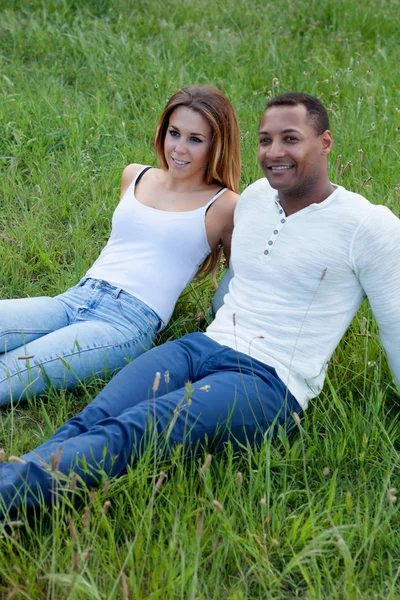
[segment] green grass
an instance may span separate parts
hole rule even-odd
[[[262,175],[255,159],[256,129],[267,98],[282,91],[305,91],[320,96],[329,109],[335,142],[331,160],[331,179],[399,213],[400,97],[399,9],[397,0],[374,2],[294,0],[285,4],[270,1],[120,0],[32,0],[26,3],[0,0],[0,298],[58,293],[76,282],[97,256],[108,236],[123,167],[130,162],[155,163],[151,142],[157,118],[167,99],[178,86],[209,82],[223,89],[237,109],[242,133],[242,188]],[[324,391],[307,412],[291,441],[282,434],[276,441],[235,453],[228,447],[203,474],[200,469],[204,458],[186,459],[180,448],[169,458],[147,455],[129,473],[95,495],[82,491],[74,505],[66,498],[52,511],[43,510],[30,528],[17,528],[0,538],[0,598],[80,598],[243,599],[333,598],[345,599],[400,598],[400,570],[399,509],[392,488],[400,488],[398,451],[400,443],[398,398],[369,308],[365,303],[332,359]],[[98,381],[69,393],[50,390],[47,396],[0,412],[0,444],[8,454],[20,454],[41,442],[93,397],[103,384]],[[199,328],[195,313],[206,308],[212,293],[209,283],[190,287],[180,301],[163,340]],[[153,486],[162,470],[167,477],[158,491]],[[213,502],[216,498],[224,508],[222,513]],[[104,515],[104,502],[112,503]]]

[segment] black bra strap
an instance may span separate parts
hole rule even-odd
[[[135,187],[137,186],[140,180],[147,171],[153,167],[149,166],[145,168],[141,171],[141,172],[136,179],[135,183]]]
[[[221,187],[215,195],[216,196],[223,190],[227,188],[225,187]],[[206,211],[206,215],[209,209],[210,209],[214,202],[213,202],[207,207]]]

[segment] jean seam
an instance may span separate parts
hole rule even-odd
[[[154,326],[150,321],[150,317],[143,312],[137,305],[135,308],[135,310],[140,313],[142,317],[146,320],[148,326],[144,330],[137,325],[137,323],[133,322],[123,311],[123,307],[119,296],[116,300],[117,300],[119,311],[120,314],[125,321],[136,328],[138,332],[143,332],[143,331],[147,333],[150,329],[157,331],[159,328],[159,318],[156,317],[154,320],[155,321]]]
[[[55,297],[55,299],[59,301],[65,313],[67,320],[67,326],[73,324],[79,312],[79,308],[74,308],[73,310],[69,309],[68,304],[60,297],[62,294],[60,295]],[[65,294],[71,290],[67,290],[67,291],[63,293]],[[72,289],[74,288],[69,288]]]
[[[61,358],[65,360],[76,354],[81,354],[95,350],[102,350],[112,348],[118,349],[131,344],[139,345],[140,341],[143,337],[147,337],[147,334],[142,334],[135,338],[130,341],[122,343],[117,345],[113,344],[109,344],[101,346],[87,348],[76,352],[70,352],[66,354],[61,355]],[[8,370],[8,375],[4,378],[0,380],[0,384],[1,384],[18,374],[22,374],[30,370],[31,368],[35,368],[43,366],[55,361],[60,360],[60,356],[55,356],[55,357],[44,360],[33,365],[33,367],[25,367],[21,369],[17,370],[11,371],[6,364],[6,370]]]
[[[51,329],[40,330],[38,329],[26,329],[26,328],[22,330],[20,329],[14,329],[4,330],[0,332],[0,337],[17,334],[23,335],[24,334],[42,334],[44,335],[52,333],[55,330]]]

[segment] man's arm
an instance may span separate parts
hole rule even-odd
[[[352,255],[353,265],[362,286],[369,300],[370,305],[378,325],[382,343],[386,351],[389,363],[398,386],[400,389],[400,221],[387,207],[377,206],[364,220],[356,232],[352,248]]]
[[[225,273],[219,284],[216,292],[213,299],[212,304],[212,308],[215,316],[218,309],[222,306],[224,297],[228,293],[229,283],[233,276],[233,271],[231,266]]]

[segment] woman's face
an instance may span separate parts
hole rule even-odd
[[[208,164],[212,145],[212,132],[211,127],[205,118],[197,112],[185,106],[180,106],[174,110],[170,117],[167,131],[164,143],[164,152],[169,171],[175,176],[181,178],[198,178],[203,181]]]

